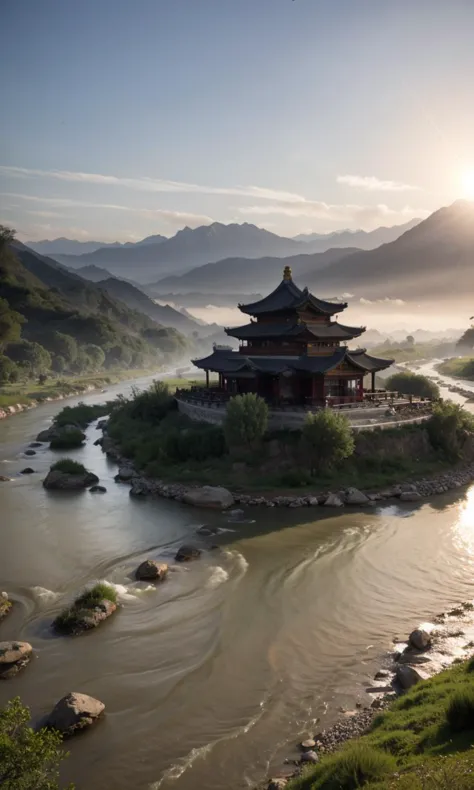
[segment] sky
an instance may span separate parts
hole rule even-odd
[[[22,241],[63,236],[82,240],[133,241],[158,232],[171,237],[179,228],[214,222],[250,222],[282,235],[401,224],[463,197],[474,197],[474,0],[80,0],[4,0],[2,7],[2,46],[0,50],[0,88],[4,106],[0,131],[0,222],[16,228]]]

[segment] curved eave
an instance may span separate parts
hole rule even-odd
[[[363,349],[356,351],[349,351],[347,357],[355,366],[367,372],[378,372],[389,367],[394,363],[394,359],[386,359],[374,357],[369,354]]]

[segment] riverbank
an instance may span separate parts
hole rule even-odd
[[[436,495],[455,490],[468,485],[474,480],[474,462],[469,464],[456,466],[446,464],[442,472],[431,477],[422,477],[416,480],[396,480],[396,472],[394,472],[394,481],[390,486],[378,489],[358,489],[354,487],[318,490],[317,480],[313,485],[310,493],[293,493],[271,492],[264,495],[255,492],[231,491],[233,503],[246,506],[281,507],[299,508],[324,506],[334,508],[357,506],[374,507],[383,502],[396,499],[406,503],[417,503]],[[205,487],[157,479],[142,474],[128,457],[123,456],[119,447],[107,434],[107,426],[104,424],[101,445],[108,458],[119,466],[117,480],[130,484],[130,494],[137,497],[150,496],[159,496],[181,502],[189,501],[189,492],[197,492]],[[217,477],[210,488],[222,488],[222,482]]]
[[[353,787],[343,771],[348,755],[352,755],[352,767],[365,787],[382,790],[394,787],[410,790],[431,790],[472,788],[474,784],[464,784],[464,776],[472,772],[471,746],[474,735],[474,631],[473,602],[468,600],[435,617],[433,623],[426,623],[413,631],[405,642],[395,644],[387,658],[386,667],[375,674],[374,684],[365,690],[373,697],[372,705],[343,711],[342,717],[332,726],[319,732],[304,733],[296,748],[299,753],[287,759],[284,766],[271,772],[271,778],[261,785],[269,790],[317,790],[331,787],[337,771],[337,787],[345,790]],[[455,759],[456,767],[450,765],[444,777],[450,781],[442,784],[437,758],[458,751]],[[426,775],[427,769],[432,772],[433,782],[427,785],[418,782],[421,777],[420,762]],[[383,766],[380,773],[371,773],[371,766]],[[361,773],[355,769],[360,762]]]
[[[57,401],[102,390],[112,385],[161,372],[156,370],[146,369],[112,371],[102,374],[93,374],[81,376],[61,377],[57,379],[50,379],[41,385],[36,382],[28,382],[0,386],[0,419],[13,415],[45,403]]]

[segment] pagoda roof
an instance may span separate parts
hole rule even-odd
[[[242,326],[225,329],[226,334],[239,339],[268,338],[281,338],[296,337],[308,334],[316,339],[326,340],[330,339],[339,340],[344,340],[358,337],[365,331],[365,327],[350,327],[334,322],[327,324],[318,324],[312,325],[305,322],[297,323],[283,322],[277,323],[253,322]]]
[[[347,302],[337,303],[317,298],[310,293],[307,287],[302,290],[292,280],[290,267],[285,267],[283,279],[274,291],[259,301],[245,305],[239,304],[239,309],[244,313],[255,316],[270,313],[300,309],[307,305],[311,306],[316,312],[331,316],[347,308]]]
[[[264,373],[272,375],[278,375],[285,372],[296,373],[324,374],[332,370],[342,363],[346,362],[366,373],[379,371],[388,368],[394,361],[390,359],[383,359],[370,356],[365,349],[350,350],[343,346],[330,355],[272,356],[247,356],[235,351],[216,349],[208,357],[194,361],[196,367],[229,375],[245,372]]]

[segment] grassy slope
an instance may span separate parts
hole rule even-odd
[[[474,756],[472,750],[474,743],[474,675],[472,662],[467,662],[451,668],[429,680],[419,684],[392,704],[388,710],[376,718],[368,734],[350,743],[334,755],[323,757],[315,768],[308,769],[302,777],[290,783],[287,790],[350,790],[359,786],[372,790],[436,790],[461,790],[474,787]],[[378,779],[351,784],[350,779],[344,779],[345,765],[350,762],[348,758],[369,752],[373,756],[373,750],[382,754],[379,762],[384,763],[384,755],[392,755],[396,764],[390,766],[388,760],[388,774],[383,773]],[[454,724],[448,720],[447,713],[449,706],[455,695],[465,700],[468,716],[463,719],[457,714]],[[441,759],[453,755],[451,760]],[[378,763],[375,755],[373,763]]]
[[[462,357],[448,360],[439,364],[436,368],[440,373],[469,380],[474,380],[474,358],[470,357]]]

